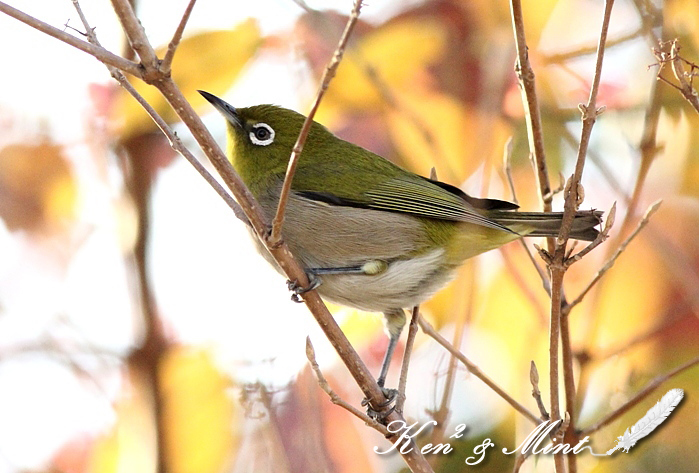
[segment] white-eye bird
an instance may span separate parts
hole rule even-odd
[[[318,293],[329,301],[367,311],[383,312],[390,341],[377,382],[383,388],[392,354],[406,320],[404,309],[420,304],[449,282],[458,267],[468,258],[498,247],[523,236],[557,236],[560,230],[562,213],[518,212],[516,204],[499,200],[473,198],[454,186],[414,174],[367,150],[337,137],[320,124],[313,122],[294,175],[281,236],[317,286]],[[271,105],[236,108],[210,93],[199,91],[227,120],[227,156],[270,220],[274,216],[290,156],[305,118],[297,112]],[[597,235],[602,211],[578,211],[573,222],[571,238],[592,241]],[[277,267],[267,250],[258,242],[262,254]]]

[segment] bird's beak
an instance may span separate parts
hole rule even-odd
[[[240,118],[237,112],[236,108],[214,95],[204,91],[200,90],[198,92],[209,102],[230,122],[239,128],[243,126]]]

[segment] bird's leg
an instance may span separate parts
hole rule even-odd
[[[387,376],[393,353],[395,349],[406,321],[406,317],[403,309],[392,309],[384,312],[384,323],[389,336],[389,342],[382,364],[380,373],[377,382],[379,386],[383,388]]]
[[[288,289],[292,292],[291,300],[297,303],[301,303],[304,300],[300,297],[305,293],[315,289],[321,285],[322,281],[314,275],[314,273],[306,271],[306,273],[309,280],[309,284],[307,287],[303,287],[298,284],[298,281],[287,280],[287,285]]]
[[[308,287],[300,287],[297,281],[287,281],[287,287],[293,293],[291,297],[293,301],[298,303],[303,302],[301,297],[303,294],[320,286],[323,282],[316,276],[325,275],[358,274],[371,275],[376,275],[385,271],[388,267],[388,262],[381,260],[370,260],[361,265],[341,267],[328,267],[310,268],[306,269],[306,273],[309,279],[310,283]]]
[[[406,317],[403,309],[392,309],[384,312],[384,323],[389,336],[389,342],[382,364],[377,383],[381,388],[387,400],[377,406],[370,405],[366,399],[361,403],[367,407],[367,414],[372,417],[380,420],[384,418],[393,411],[394,406],[389,407],[396,399],[398,392],[396,389],[389,389],[384,387],[389,368],[392,358],[403,328],[406,322]]]
[[[360,265],[341,267],[330,267],[310,268],[306,271],[311,274],[320,275],[357,274],[376,275],[385,271],[388,267],[388,263],[383,260],[370,260]]]
[[[306,288],[300,287],[296,281],[287,281],[288,289],[293,292],[291,299],[296,302],[302,302],[301,295],[320,286],[322,282],[317,276],[326,275],[359,274],[370,275],[370,276],[383,273],[388,267],[388,262],[381,260],[370,260],[361,265],[340,267],[326,267],[310,268],[306,269],[306,273],[310,281],[310,285]]]

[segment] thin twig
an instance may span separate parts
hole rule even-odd
[[[581,431],[581,436],[589,435],[599,430],[614,421],[644,399],[665,382],[684,371],[696,365],[699,365],[699,357],[696,357],[666,374],[658,376],[651,381],[631,399],[596,423],[586,428]]]
[[[398,397],[396,403],[396,410],[400,413],[402,413],[406,397],[405,393],[407,382],[408,370],[413,347],[418,328],[418,321],[420,317],[419,305],[412,308],[412,314],[402,362],[398,388]]]
[[[108,64],[137,77],[141,77],[142,70],[138,64],[118,56],[103,48],[80,39],[35,18],[0,1],[0,12],[2,12],[46,34],[93,56],[103,63]]]
[[[511,0],[511,13],[517,53],[517,58],[515,67],[523,97],[529,144],[535,166],[540,198],[542,199],[543,211],[548,212],[552,211],[551,199],[544,196],[551,196],[551,189],[545,156],[542,124],[536,89],[534,72],[529,62],[525,34],[522,8],[520,0]],[[548,249],[553,250],[552,246]]]
[[[658,200],[649,207],[642,218],[638,223],[635,229],[617,248],[615,252],[599,270],[592,279],[576,298],[562,309],[563,314],[568,314],[572,308],[579,304],[587,294],[604,275],[608,271],[612,268],[616,261],[625,250],[629,244],[640,232],[648,223],[651,217],[659,208],[663,200]]]
[[[428,323],[425,319],[421,318],[419,322],[420,327],[424,333],[431,337],[441,345],[454,356],[465,365],[469,372],[485,383],[489,387],[507,402],[515,409],[536,425],[540,422],[540,419],[533,413],[514,399],[484,373],[462,353],[452,345]]]
[[[196,0],[190,0],[177,28],[170,42],[166,53],[160,65],[161,70],[166,74],[170,71],[176,50],[180,42],[184,32],[184,30],[193,10]]]
[[[604,227],[593,241],[580,251],[571,255],[570,255],[568,251],[564,257],[564,266],[568,267],[580,260],[594,249],[605,241],[606,241],[613,226],[615,221],[616,211],[616,202],[614,202],[610,210],[607,212],[607,216]],[[570,250],[572,253],[575,241]]]
[[[114,79],[141,105],[168,140],[172,148],[186,159],[205,180],[234,212],[237,217],[246,223],[250,224],[241,207],[235,200],[187,148],[183,144],[179,137],[153,108],[138,92],[118,68],[110,64],[103,62]],[[72,0],[75,7],[86,31],[85,35],[91,43],[101,46],[93,30],[88,23],[77,0]]]
[[[662,66],[663,62],[670,62],[673,73],[679,84],[676,88],[691,105],[699,114],[699,96],[694,88],[692,84],[692,80],[694,73],[698,66],[684,59],[679,55],[680,47],[678,40],[676,39],[671,42],[670,53],[656,53]],[[684,64],[690,65],[691,73],[687,73],[684,68]]]
[[[600,81],[610,18],[614,0],[606,0],[602,27],[599,39],[595,70],[589,96],[588,103],[579,105],[583,123],[574,173],[566,186],[567,192],[564,207],[564,214],[560,232],[556,242],[557,250],[565,254],[564,248],[569,236],[576,209],[580,205],[581,196],[581,181],[592,129],[598,116],[604,111],[604,107],[598,108],[596,104]]]
[[[149,41],[144,28],[136,16],[132,6],[129,0],[111,0],[112,6],[120,22],[132,48],[138,55],[145,70],[142,79],[148,83],[162,77],[157,56],[154,49]]]
[[[314,348],[309,337],[306,337],[306,355],[312,369],[317,377],[318,383],[321,388],[329,397],[332,403],[338,405],[357,417],[371,427],[375,429],[385,436],[389,433],[388,429],[383,425],[379,423],[374,419],[345,401],[333,391],[326,379],[322,373],[316,360]]]
[[[516,457],[515,458],[513,469],[513,473],[519,473],[520,470],[526,460],[531,454],[532,450],[528,450],[526,454],[522,454],[521,452],[518,452]]]
[[[543,402],[539,388],[539,376],[538,371],[535,364],[532,359],[530,367],[530,382],[532,386],[532,395],[534,398],[541,414],[541,421],[548,421],[550,417]]]
[[[285,209],[291,189],[291,185],[298,161],[303,150],[308,134],[313,123],[313,118],[328,87],[338,68],[343,56],[349,38],[358,20],[362,5],[362,0],[355,0],[353,9],[350,14],[344,30],[333,55],[323,74],[313,105],[304,122],[292,151],[289,161],[285,177],[280,194],[277,210],[272,222],[272,228],[269,240],[271,246],[278,245],[281,240],[281,230],[283,225]]]
[[[512,202],[518,205],[518,201],[512,173],[512,167],[511,163],[513,147],[513,138],[511,135],[507,140],[504,146],[503,151],[503,167],[507,181],[512,197]]]
[[[573,50],[550,54],[541,56],[545,64],[551,64],[560,63],[583,56],[591,55],[597,53],[597,44],[590,44],[590,45],[579,47]],[[638,38],[646,33],[646,28],[644,24],[636,30],[607,41],[607,47],[613,47]]]

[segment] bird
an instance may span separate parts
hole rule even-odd
[[[283,239],[304,268],[313,284],[308,288],[290,287],[299,293],[314,287],[325,300],[365,311],[383,313],[389,342],[376,383],[383,389],[392,356],[406,321],[405,311],[427,300],[450,281],[461,264],[467,259],[525,236],[550,237],[559,235],[563,212],[520,212],[516,204],[502,200],[472,197],[453,185],[413,173],[370,151],[337,137],[323,125],[313,121],[294,174],[281,232]],[[290,156],[306,117],[295,111],[269,104],[237,108],[211,93],[198,91],[227,120],[227,157],[270,221],[275,215]],[[602,222],[602,211],[576,211],[570,235],[574,239],[592,241],[600,234],[596,227]],[[271,255],[260,241],[255,239],[259,252],[281,272]]]

